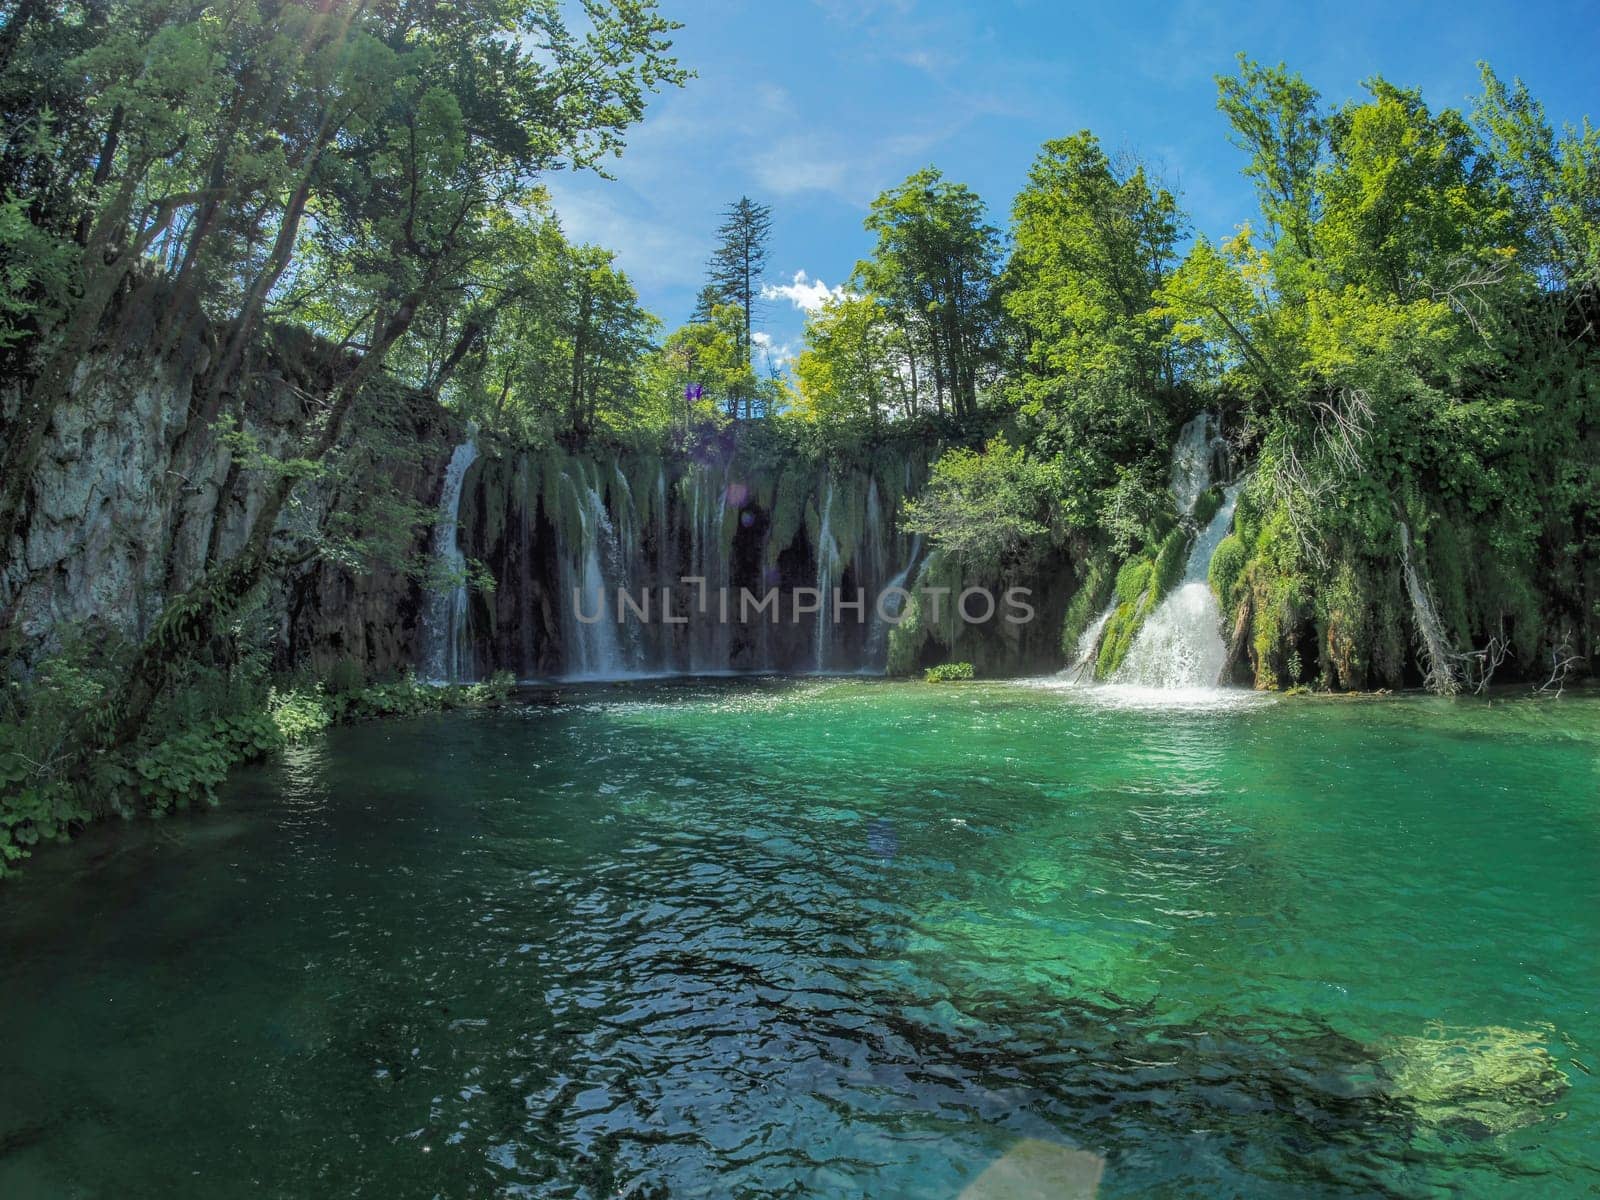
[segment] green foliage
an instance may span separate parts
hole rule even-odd
[[[972,663],[960,662],[958,663],[947,663],[928,668],[925,673],[925,681],[931,683],[969,681],[976,677]]]
[[[923,495],[907,504],[905,529],[924,534],[978,578],[991,579],[1032,564],[1042,548],[1041,540],[1049,531],[1049,505],[1058,480],[1050,465],[1031,459],[1023,449],[1010,446],[1003,436],[997,436],[980,452],[959,448],[947,452],[936,463]]]
[[[913,590],[902,611],[900,622],[889,630],[886,672],[889,676],[904,677],[914,673],[929,634],[924,624],[924,619],[918,594]]]
[[[934,168],[925,168],[873,201],[864,227],[877,239],[871,258],[858,262],[851,287],[885,307],[889,323],[901,333],[894,345],[907,355],[911,412],[933,410],[965,417],[977,413],[979,391],[991,379],[1000,351],[999,260],[1000,232],[986,222],[984,202],[967,186],[949,182]]]
[[[84,709],[100,704],[116,667],[96,665],[98,655],[85,643],[75,643],[62,655],[44,662],[31,682],[9,684],[0,718],[0,875],[39,841],[63,838],[73,829],[108,812],[157,816],[216,800],[216,791],[232,767],[316,736],[333,724],[503,703],[515,682],[506,671],[480,683],[439,687],[422,684],[409,674],[391,681],[362,684],[359,669],[341,665],[324,683],[265,685],[258,660],[247,654],[227,669],[191,669],[184,697],[165,703],[139,744],[98,761],[86,776],[73,775],[64,744],[77,728]]]
[[[1245,565],[1247,552],[1243,538],[1237,532],[1228,535],[1220,542],[1208,568],[1208,582],[1211,589],[1218,598],[1222,611],[1226,614],[1233,613],[1233,594],[1235,585]]]
[[[1082,581],[1065,611],[1059,644],[1063,658],[1070,661],[1076,652],[1079,641],[1109,601],[1114,591],[1116,578],[1104,561],[1097,559],[1089,564]]]
[[[267,709],[278,735],[286,745],[302,741],[326,728],[332,720],[322,686],[317,685],[309,689],[280,692],[276,688],[268,690]]]

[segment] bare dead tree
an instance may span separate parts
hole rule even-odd
[[[1462,668],[1462,674],[1474,693],[1481,695],[1488,689],[1495,673],[1511,653],[1511,643],[1506,636],[1502,619],[1498,632],[1490,637],[1484,648],[1463,653],[1459,658]]]
[[[1551,651],[1551,672],[1544,682],[1533,689],[1535,695],[1553,695],[1558,698],[1562,693],[1569,675],[1576,666],[1586,661],[1584,657],[1576,653],[1571,646],[1570,637],[1564,634],[1561,641]]]
[[[1446,262],[1442,280],[1426,282],[1426,287],[1431,299],[1445,303],[1455,312],[1462,316],[1480,338],[1487,338],[1491,332],[1491,323],[1500,313],[1503,305],[1497,302],[1497,291],[1511,275],[1512,259],[1500,257],[1487,261],[1464,254]]]

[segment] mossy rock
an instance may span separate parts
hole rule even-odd
[[[1110,678],[1117,671],[1131,646],[1143,621],[1142,596],[1133,602],[1121,602],[1111,616],[1102,635],[1095,668],[1095,678],[1100,679]]]
[[[1493,1026],[1463,1029],[1438,1026],[1423,1037],[1399,1038],[1380,1061],[1387,1078],[1385,1089],[1390,1096],[1409,1105],[1420,1118],[1434,1125],[1490,1135],[1507,1133],[1542,1120],[1546,1109],[1566,1092],[1571,1084],[1545,1046],[1550,1030],[1522,1030]]]
[[[1096,560],[1090,563],[1083,577],[1083,581],[1068,604],[1063,620],[1059,645],[1064,660],[1071,660],[1083,635],[1110,600],[1115,586],[1115,575],[1106,562]]]
[[[1194,524],[1197,529],[1203,529],[1210,524],[1223,503],[1224,493],[1222,487],[1214,485],[1202,491],[1196,499],[1191,515]]]
[[[1246,563],[1247,553],[1244,543],[1237,533],[1231,533],[1220,542],[1208,567],[1208,584],[1218,599],[1223,613],[1231,618],[1234,612],[1234,588]]]

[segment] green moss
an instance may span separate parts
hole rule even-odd
[[[1102,635],[1100,647],[1096,662],[1095,677],[1099,679],[1110,678],[1121,665],[1142,623],[1143,615],[1138,601],[1130,602],[1120,602],[1108,622]]]
[[[1151,577],[1152,563],[1148,558],[1138,557],[1126,561],[1118,571],[1115,582],[1115,589],[1118,599],[1124,604],[1132,605],[1137,603],[1146,591]]]
[[[1085,572],[1082,583],[1067,606],[1061,630],[1059,645],[1064,659],[1070,660],[1076,652],[1078,644],[1086,631],[1110,600],[1115,584],[1115,575],[1104,561],[1096,560],[1091,562]]]
[[[1224,498],[1223,488],[1214,484],[1205,490],[1197,497],[1191,514],[1196,528],[1203,529],[1210,523],[1220,509]]]
[[[783,469],[775,487],[769,511],[770,519],[766,549],[767,566],[775,564],[779,555],[791,545],[805,522],[810,488],[813,478],[811,472],[797,465]]]
[[[975,678],[974,666],[966,661],[957,663],[947,663],[928,668],[925,673],[925,682],[937,683],[969,681]]]
[[[887,674],[894,676],[906,676],[914,673],[929,635],[923,624],[919,596],[914,590],[903,610],[903,618],[898,625],[891,628],[888,639]]]
[[[1208,582],[1225,615],[1232,617],[1235,611],[1234,602],[1235,585],[1245,565],[1246,551],[1244,543],[1236,532],[1224,538],[1219,544],[1208,568]]]
[[[1180,526],[1170,531],[1159,546],[1152,567],[1144,612],[1148,614],[1183,577],[1191,539],[1187,531]]]

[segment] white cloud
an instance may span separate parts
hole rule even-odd
[[[639,285],[648,288],[660,288],[695,281],[702,269],[705,251],[702,241],[685,232],[683,221],[653,208],[633,191],[613,182],[565,176],[552,179],[547,185],[564,232],[575,243],[596,243],[616,252],[618,265]]]
[[[761,351],[764,362],[779,370],[786,369],[793,361],[796,355],[794,343],[787,341],[780,343],[775,340],[770,333],[755,330],[752,334],[752,340],[756,348]]]
[[[846,293],[842,286],[829,287],[820,279],[811,280],[803,269],[795,273],[791,283],[778,285],[770,284],[763,285],[761,293],[763,299],[771,300],[786,299],[796,308],[809,313],[822,307],[831,300],[841,299]]]

